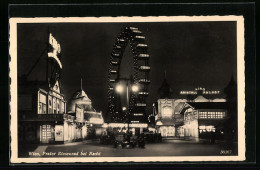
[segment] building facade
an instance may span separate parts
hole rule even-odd
[[[83,139],[99,137],[100,136],[104,133],[105,130],[102,125],[104,124],[104,120],[102,114],[102,112],[98,112],[93,108],[92,103],[92,102],[87,95],[83,89],[81,88],[82,89],[78,90],[73,94],[71,99],[68,105],[68,114],[75,114],[77,113],[77,109],[80,108],[82,113],[82,116],[81,114],[80,118],[82,122],[82,132],[83,136],[82,137]],[[76,117],[78,117],[77,114]]]
[[[165,77],[164,81],[162,85],[158,90],[159,98],[154,104],[154,112],[153,112],[155,119],[155,128],[158,133],[161,133],[162,137],[190,138],[195,140],[199,140],[199,138],[204,138],[212,133],[216,133],[220,130],[223,125],[225,121],[229,116],[228,109],[228,105],[225,98],[221,97],[219,94],[223,92],[217,90],[211,91],[204,89],[206,88],[199,87],[194,90],[187,91],[183,90],[180,93],[181,97],[173,97],[173,91],[170,86],[167,82]]]
[[[46,60],[40,60],[41,58],[34,64],[28,73],[18,77],[18,143],[20,143],[21,148],[18,150],[22,149],[23,144],[29,144],[34,143],[38,144],[61,143],[82,139],[82,121],[80,118],[80,110],[77,109],[78,114],[67,114],[67,102],[63,93],[60,79],[62,66],[60,54],[61,50],[59,42],[50,33],[49,38],[49,43],[46,47],[47,53],[43,53],[44,59]],[[46,64],[46,70],[40,70],[39,72],[33,72],[33,70],[39,63]],[[46,77],[39,77],[38,73],[46,73]],[[42,78],[45,80],[37,80]],[[83,111],[81,116],[83,118]]]
[[[53,143],[56,141],[63,141],[63,134],[60,130],[63,124],[64,120],[64,115],[66,112],[66,101],[63,94],[60,91],[58,80],[53,87],[48,88],[48,84],[46,82],[32,81],[28,81],[25,79],[20,78],[19,81],[18,104],[18,129],[19,141],[21,142],[23,141],[35,143]]]

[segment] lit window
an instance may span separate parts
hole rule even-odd
[[[61,100],[57,99],[57,113],[60,113],[60,101]]]
[[[61,102],[61,113],[62,113],[66,112],[64,111],[65,107],[64,106],[64,102]]]
[[[53,113],[52,106],[52,98],[53,97],[49,96],[49,104],[48,102],[49,105],[48,114],[52,114]]]
[[[208,112],[199,112],[199,118],[203,119],[207,119],[208,118],[207,113]]]
[[[56,98],[53,98],[53,112],[55,115],[57,111]]]
[[[208,112],[208,118],[211,119],[215,119],[216,117],[216,116],[215,112]]]
[[[225,114],[225,112],[217,112],[216,114],[216,118],[221,119],[223,119]]]
[[[172,117],[172,108],[170,107],[164,107],[162,111],[162,117]]]
[[[38,114],[46,114],[46,102],[47,100],[46,95],[45,95],[41,93],[39,93],[39,110]]]

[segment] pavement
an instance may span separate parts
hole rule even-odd
[[[147,143],[144,148],[140,148],[136,147],[132,149],[122,149],[121,147],[115,148],[111,145],[103,145],[99,143],[99,140],[87,140],[79,142],[68,143],[64,144],[46,145],[40,145],[32,152],[36,154],[29,155],[26,157],[132,157],[155,156],[224,156],[237,155],[237,143],[233,143],[232,146],[227,147],[226,143],[216,141],[215,145],[204,141],[202,142],[197,142],[189,140],[174,140],[164,140],[160,143]]]

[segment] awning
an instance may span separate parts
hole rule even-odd
[[[181,126],[185,123],[182,121],[178,121],[175,119],[171,120],[160,120],[156,121],[156,126]]]

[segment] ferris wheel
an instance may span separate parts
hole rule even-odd
[[[149,61],[150,56],[148,53],[148,46],[142,33],[138,28],[132,27],[124,27],[118,35],[114,44],[110,59],[108,74],[108,114],[111,122],[126,122],[126,119],[131,119],[131,122],[138,123],[142,123],[147,121],[146,110],[146,99],[148,95],[148,86],[150,82],[149,75],[150,70]],[[125,49],[129,43],[133,57],[133,74],[131,77],[130,83],[132,84],[138,85],[138,91],[134,92],[130,91],[129,96],[129,101],[128,112],[126,113],[122,111],[120,96],[116,92],[116,86],[120,79],[120,69],[121,61],[123,57]]]

